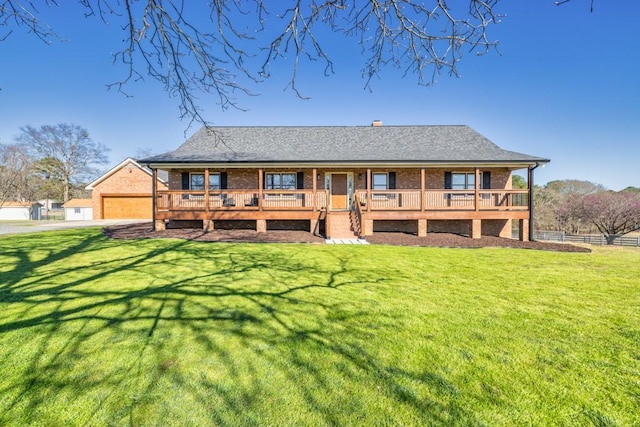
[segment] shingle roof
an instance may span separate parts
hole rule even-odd
[[[374,162],[424,162],[428,163],[451,162],[511,162],[526,163],[549,162],[545,159],[502,149],[467,125],[445,126],[332,126],[310,127],[216,127],[213,132],[203,127],[174,151],[140,160],[142,164],[226,162],[234,163],[285,162],[335,162],[342,163],[355,162],[359,163]]]
[[[152,175],[152,171],[135,160],[129,157],[96,179],[84,188],[87,190],[92,190],[100,183],[111,176],[124,167],[128,165],[133,165],[147,173],[151,176]],[[168,176],[165,172],[159,175],[160,182],[165,183],[167,182]]]
[[[63,204],[65,208],[75,208],[88,207],[92,207],[92,199],[72,199]]]
[[[4,207],[7,208],[11,207],[12,208],[28,208],[34,205],[35,204],[41,204],[37,202],[20,202],[10,201],[6,201],[0,204],[0,208]]]

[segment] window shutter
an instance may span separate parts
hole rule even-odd
[[[452,189],[452,173],[450,172],[445,172],[444,177],[444,188],[447,189]]]
[[[491,173],[488,171],[484,171],[483,174],[483,184],[482,188],[485,189],[491,189]]]
[[[182,190],[189,190],[190,184],[190,176],[188,172],[182,172]]]
[[[227,189],[228,187],[228,183],[227,172],[221,172],[220,175],[220,188],[223,189]]]
[[[301,172],[297,172],[296,181],[296,188],[299,189],[304,189],[304,172],[300,171]]]
[[[391,189],[396,189],[396,172],[389,172],[388,175],[388,189],[393,190]]]

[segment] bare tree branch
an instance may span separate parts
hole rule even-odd
[[[0,32],[0,41],[4,41],[10,36],[13,31],[10,27],[15,26],[20,27],[25,26],[29,32],[33,34],[45,43],[49,44],[54,40],[59,38],[50,25],[39,18],[40,10],[36,4],[32,1],[4,0],[0,2],[0,27],[10,28],[4,34]],[[45,0],[43,7],[60,6],[56,0]]]
[[[298,83],[301,63],[320,61],[325,76],[334,72],[327,35],[331,33],[341,35],[347,40],[354,40],[361,48],[363,60],[361,72],[365,88],[371,90],[374,78],[379,78],[384,67],[392,67],[401,70],[404,76],[414,76],[419,85],[431,85],[441,73],[459,77],[459,63],[466,54],[482,55],[495,50],[499,43],[488,35],[490,27],[499,23],[498,0],[469,0],[453,2],[445,0],[280,0],[276,2],[261,0],[209,0],[207,6],[181,0],[76,0],[84,9],[84,17],[97,17],[105,23],[120,25],[124,34],[122,49],[113,56],[114,63],[124,65],[127,71],[122,79],[108,85],[129,97],[126,88],[129,83],[149,77],[161,83],[168,95],[178,98],[180,117],[209,126],[210,122],[203,115],[200,94],[214,94],[221,108],[241,108],[236,97],[255,95],[250,87],[271,76],[274,63],[286,60],[291,66],[290,78],[285,88],[304,98]],[[7,30],[0,34],[0,40],[6,39],[16,27],[23,27],[48,44],[59,36],[41,18],[41,8],[64,7],[58,0],[46,0],[42,3],[24,0],[0,0],[0,26]],[[557,0],[558,5],[570,0]]]
[[[562,5],[571,1],[573,0],[560,0],[555,2],[555,5],[558,6]],[[593,12],[594,8],[594,4],[595,0],[590,0],[590,11]]]

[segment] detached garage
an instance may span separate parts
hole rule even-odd
[[[128,158],[87,186],[86,189],[92,191],[92,197],[93,219],[152,219],[152,170],[142,166],[132,159]],[[159,180],[159,189],[167,189],[166,181]]]
[[[0,205],[0,220],[40,220],[40,207],[43,206],[39,203],[19,202],[5,202]]]
[[[92,204],[92,199],[71,199],[63,205],[65,216],[65,220],[71,220],[75,221],[80,220],[89,220],[93,219]]]

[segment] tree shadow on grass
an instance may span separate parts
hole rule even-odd
[[[372,303],[357,302],[359,289],[374,292],[378,286],[388,286],[388,278],[360,268],[352,251],[305,246],[211,244],[174,240],[152,241],[110,241],[94,231],[77,231],[33,237],[9,248],[1,240],[0,283],[0,344],[16,343],[18,349],[1,351],[4,363],[16,365],[18,374],[0,383],[0,424],[49,422],[68,424],[170,424],[185,417],[196,423],[203,420],[215,425],[392,423],[479,424],[479,420],[459,403],[457,387],[437,373],[418,366],[389,361],[389,354],[402,355],[402,349],[383,349],[376,344],[396,329],[393,315]]]

